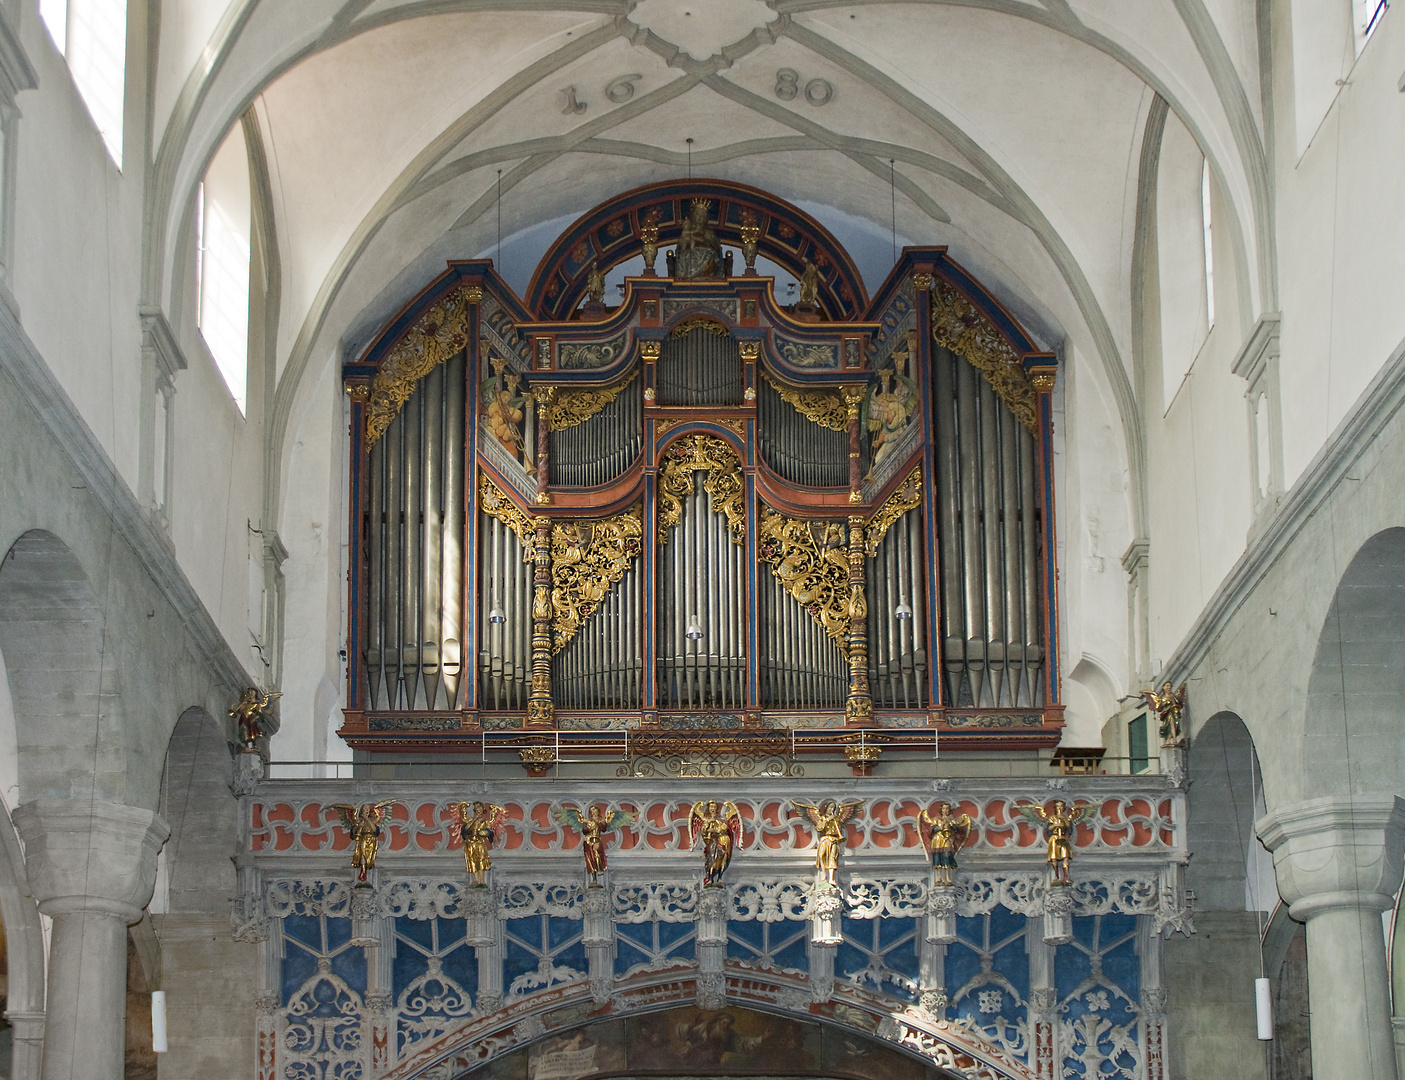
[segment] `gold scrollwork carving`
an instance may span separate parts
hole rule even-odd
[[[506,496],[486,474],[480,473],[479,493],[481,509],[511,529],[523,547],[523,562],[531,562],[535,557],[535,524],[532,518],[517,507],[511,499]]]
[[[425,312],[391,349],[373,380],[368,402],[365,426],[365,444],[368,449],[380,438],[413,392],[418,382],[437,366],[466,347],[468,311],[473,299],[461,287],[438,301]]]
[[[869,557],[874,557],[882,540],[891,526],[911,510],[921,505],[923,493],[921,467],[917,466],[870,518],[867,527],[867,553]]]
[[[745,486],[740,469],[740,463],[730,445],[721,438],[699,434],[680,438],[665,450],[665,460],[659,471],[657,516],[659,543],[666,543],[671,529],[678,524],[682,514],[682,501],[693,489],[693,472],[708,471],[703,489],[712,496],[714,508],[726,515],[731,539],[740,546],[745,544],[746,528]]]
[[[559,431],[579,425],[615,400],[638,375],[637,369],[613,387],[571,390],[560,386],[553,402],[546,407],[544,414],[552,430]]]
[[[686,336],[694,330],[702,330],[720,337],[728,336],[729,330],[709,317],[699,316],[683,320],[670,331],[670,338],[680,338]]]
[[[938,277],[931,292],[933,335],[935,341],[965,359],[979,370],[997,394],[1010,408],[1018,421],[1032,433],[1038,433],[1037,392],[1024,369],[1018,354],[985,315],[951,285]]]
[[[847,639],[851,618],[849,553],[843,527],[838,521],[818,522],[791,518],[764,507],[758,527],[758,560],[769,564],[778,582],[807,612],[844,653],[848,655]]]
[[[599,521],[559,521],[553,524],[551,539],[551,605],[553,621],[552,654],[558,653],[569,642],[638,557],[642,549],[642,503],[621,514]]]
[[[763,369],[761,373],[766,382],[775,390],[784,401],[806,418],[824,428],[837,431],[848,431],[848,410],[844,401],[836,394],[824,391],[798,389],[779,382]]]

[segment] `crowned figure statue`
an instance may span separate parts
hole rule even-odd
[[[716,279],[728,277],[730,270],[730,255],[725,258],[717,235],[708,221],[709,200],[695,199],[691,202],[688,217],[684,220],[676,246],[668,258],[669,276],[677,280]]]

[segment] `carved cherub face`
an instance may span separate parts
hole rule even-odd
[[[838,804],[835,799],[831,798],[824,801],[821,805],[822,812],[826,815],[836,813]]]
[[[1058,799],[1054,799],[1052,804],[1055,814],[1061,816],[1066,809],[1066,803]]]
[[[948,802],[943,801],[943,802],[938,803],[938,816],[946,816],[950,814],[951,810],[951,804]]]
[[[713,800],[708,802],[708,812],[713,815],[716,815],[720,810],[720,805],[718,801]]]

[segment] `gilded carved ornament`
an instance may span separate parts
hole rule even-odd
[[[544,415],[553,431],[559,431],[579,425],[614,401],[633,381],[638,374],[637,369],[614,386],[576,390],[558,387],[554,398],[544,410]]]
[[[642,549],[642,503],[622,513],[606,519],[590,521],[560,521],[553,525],[551,539],[551,602],[553,621],[552,654],[558,653],[573,637],[638,557]]]
[[[1032,433],[1038,434],[1037,391],[1023,367],[1019,355],[983,313],[953,287],[937,278],[931,293],[933,339],[970,363],[979,370],[995,392],[1010,408],[1019,422]]]
[[[368,449],[380,438],[413,392],[418,382],[436,367],[466,347],[469,307],[481,299],[481,288],[458,288],[432,305],[396,343],[381,364],[371,386],[365,421],[365,444]]]
[[[849,556],[843,530],[837,520],[826,523],[791,518],[763,507],[758,527],[758,560],[771,565],[773,574],[784,589],[798,602],[844,653],[848,653],[846,640],[851,620]]]
[[[781,399],[809,420],[829,430],[848,431],[848,410],[844,400],[834,393],[814,390],[802,390],[780,383],[767,372],[762,369],[761,376],[779,395]]]
[[[729,332],[726,327],[710,318],[700,316],[687,319],[676,325],[670,332],[670,337],[677,339],[686,336],[695,330],[701,330],[720,337],[727,337]]]
[[[682,514],[682,500],[693,491],[693,472],[706,471],[708,476],[704,483],[704,490],[712,496],[714,509],[726,515],[731,538],[738,546],[745,544],[746,526],[745,488],[740,469],[740,463],[730,445],[720,438],[701,434],[681,437],[668,447],[658,478],[658,540],[666,544],[671,529],[678,524]]]
[[[867,553],[870,558],[876,556],[878,548],[888,529],[908,512],[921,505],[923,490],[921,467],[917,466],[870,518],[867,527]]]
[[[523,562],[531,562],[535,556],[535,524],[532,518],[517,507],[515,503],[502,492],[486,474],[480,473],[479,492],[481,510],[503,523],[516,535],[523,548]]]

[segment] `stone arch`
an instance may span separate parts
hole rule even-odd
[[[106,613],[92,582],[75,554],[59,537],[42,529],[23,533],[0,562],[0,651],[4,654],[17,731],[21,800],[83,796],[122,800],[125,784],[125,748],[119,674],[108,653]]]
[[[158,880],[158,889],[165,885],[164,909],[170,913],[223,911],[238,887],[231,856],[238,846],[237,814],[230,787],[231,755],[226,726],[213,718],[203,706],[193,706],[182,712],[172,732],[164,768],[160,812],[173,831],[160,857],[164,872]]]
[[[44,1018],[46,955],[42,929],[36,902],[30,892],[21,849],[4,799],[0,797],[0,930],[4,936],[7,984],[6,1016],[11,1027],[11,1051],[7,1075],[14,1080],[39,1080]]]
[[[1221,712],[1210,717],[1195,735],[1189,751],[1188,770],[1190,777],[1188,831],[1193,856],[1187,870],[1187,885],[1196,893],[1196,911],[1271,911],[1277,900],[1271,858],[1256,837],[1255,820],[1265,812],[1260,767],[1253,738],[1241,718],[1233,712]]]
[[[1395,527],[1374,534],[1358,549],[1340,578],[1319,634],[1307,688],[1302,764],[1303,798],[1365,794],[1394,794],[1402,788],[1402,746],[1400,717],[1405,714],[1405,528]]]

